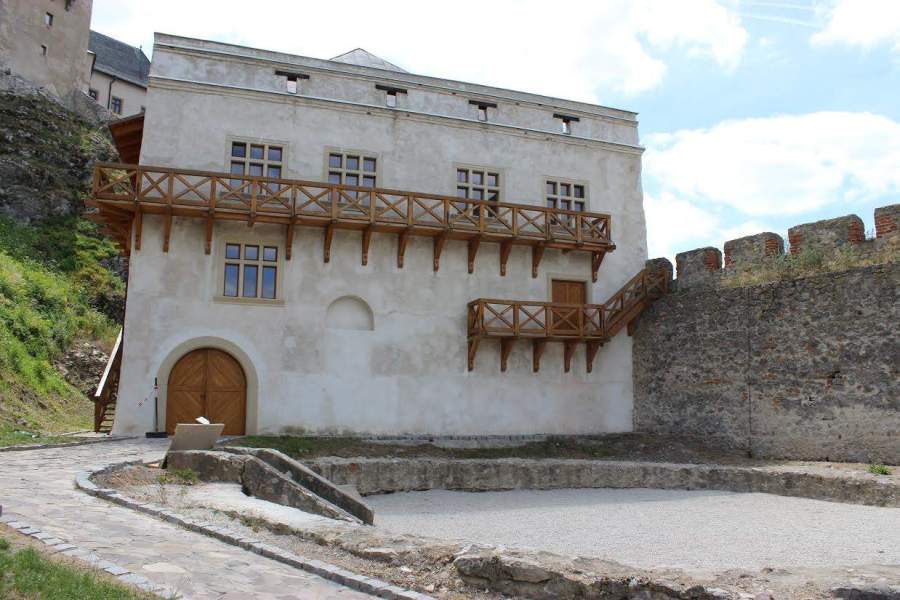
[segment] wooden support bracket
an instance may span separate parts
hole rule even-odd
[[[370,244],[372,233],[372,227],[371,225],[363,231],[362,242],[362,265],[365,266],[368,264],[368,256]]]
[[[285,260],[291,260],[292,254],[292,249],[294,237],[295,229],[295,218],[292,218],[290,223],[286,226],[285,243]]]
[[[574,354],[577,342],[573,340],[571,341],[564,341],[564,372],[569,373],[571,369],[572,358]]]
[[[334,224],[330,223],[325,229],[324,238],[324,245],[323,250],[324,262],[326,263],[330,262],[331,254],[331,247],[333,238],[334,230]]]
[[[540,366],[540,361],[543,354],[546,346],[547,340],[543,339],[535,339],[532,341],[533,347],[533,372],[539,372]]]
[[[444,232],[434,238],[433,269],[435,273],[439,270],[440,262],[440,258],[448,236],[447,232]]]
[[[603,345],[602,342],[596,341],[587,341],[586,344],[586,372],[591,373],[595,357],[600,347]]]
[[[468,241],[468,273],[471,274],[474,272],[475,260],[480,244],[481,238],[476,236],[472,238]]]
[[[205,225],[206,229],[205,244],[205,254],[209,255],[211,253],[211,249],[213,236],[214,222],[214,218],[212,214],[208,214]]]
[[[601,265],[605,256],[605,252],[593,252],[592,255],[591,267],[592,275],[592,282],[597,282],[598,278],[598,272]]]
[[[468,339],[468,370],[470,371],[474,370],[475,359],[480,341],[481,337],[473,337]]]
[[[165,253],[167,253],[169,249],[169,244],[171,231],[172,221],[172,213],[171,208],[168,208],[164,216],[164,228],[163,251]]]
[[[636,325],[637,319],[635,318],[628,322],[626,328],[627,330],[627,334],[629,337],[633,336],[636,330]]]
[[[399,235],[398,240],[397,263],[398,268],[403,268],[404,264],[404,259],[409,235],[408,230],[403,230]]]
[[[140,251],[141,247],[142,229],[142,218],[143,212],[139,209],[135,212],[134,225],[134,246],[135,250]]]
[[[512,240],[502,242],[500,248],[500,275],[505,277],[507,269],[507,263],[512,247]]]
[[[532,277],[537,279],[538,273],[538,269],[544,253],[545,247],[540,244],[532,247]]]
[[[501,372],[506,372],[507,368],[508,358],[515,342],[515,338],[501,338],[500,343],[501,347],[500,358],[500,364]]]

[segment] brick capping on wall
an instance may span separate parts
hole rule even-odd
[[[788,236],[791,254],[797,254],[806,249],[814,249],[829,252],[848,245],[855,246],[864,252],[879,248],[883,243],[900,243],[900,203],[874,209],[876,232],[875,240],[866,240],[863,221],[857,215],[850,215],[798,225],[789,229]],[[713,285],[722,273],[722,253],[715,247],[705,247],[676,254],[678,289]],[[766,232],[727,241],[724,245],[724,270],[746,266],[770,257],[783,255],[785,251],[784,239],[776,233]],[[665,261],[671,273],[671,263],[665,259],[654,259],[646,264],[652,268],[662,268],[659,261]]]
[[[725,270],[720,269],[716,248],[704,248],[677,254],[677,292],[660,298],[638,319],[633,338],[634,428],[638,432],[697,437],[747,450],[753,457],[900,463],[900,344],[895,333],[900,317],[900,263],[891,262],[742,287],[713,286],[724,272],[784,253],[784,242],[779,235],[768,232],[725,242]],[[862,220],[853,215],[801,225],[790,228],[791,252],[813,249],[829,252],[851,245],[863,255],[900,244],[900,204],[876,209],[876,239],[864,240]],[[672,264],[664,258],[647,261],[648,269],[672,273]]]

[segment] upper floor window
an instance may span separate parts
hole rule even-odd
[[[110,110],[114,113],[118,114],[122,114],[123,108],[123,102],[121,98],[113,96],[110,103]]]
[[[234,175],[247,175],[255,177],[281,178],[283,173],[284,147],[279,144],[256,143],[241,141],[233,141],[231,145],[230,160],[230,173]]]
[[[242,244],[228,242],[225,246],[223,286],[223,296],[233,298],[241,298],[273,300],[277,298],[279,249],[277,246],[262,245],[255,243]]]
[[[580,118],[572,116],[561,114],[554,114],[553,117],[560,120],[560,132],[564,134],[572,134],[572,129],[573,123],[578,122]]]
[[[328,183],[339,184],[374,188],[377,184],[377,156],[356,152],[337,152],[333,151],[328,153]]]
[[[398,105],[398,95],[407,93],[408,92],[404,89],[377,84],[375,89],[385,91],[385,102],[386,106],[393,108]]]
[[[41,45],[41,52],[42,56],[46,57],[48,53],[48,47],[45,45]]]
[[[54,22],[54,16],[51,12],[46,12],[44,16],[44,24],[48,27],[52,27]]]
[[[475,107],[477,112],[476,111],[477,120],[484,122],[489,121],[489,109],[496,109],[498,104],[477,100],[470,100],[469,104]]]
[[[300,90],[298,85],[301,80],[309,79],[308,75],[301,73],[291,72],[276,70],[274,75],[281,77],[285,77],[286,92],[293,94],[297,94]]]
[[[546,182],[546,205],[548,208],[565,210],[584,211],[586,206],[586,188],[584,184],[557,180],[548,179]]]
[[[499,171],[476,167],[457,167],[456,175],[457,197],[474,200],[500,201],[501,177]]]
[[[99,97],[99,93],[97,89],[91,88],[90,88],[88,93],[89,93],[90,98],[91,98],[96,101]]]

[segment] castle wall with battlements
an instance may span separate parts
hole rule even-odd
[[[736,269],[750,270],[787,257],[783,238],[770,232],[726,242],[723,255],[717,248],[703,248],[678,255],[675,291],[658,301],[641,316],[634,333],[635,430],[689,436],[747,450],[756,457],[900,463],[900,263],[890,261],[742,286],[727,283]],[[825,257],[841,253],[859,257],[897,256],[900,243],[900,204],[876,209],[876,238],[866,241],[860,218],[854,215],[792,227],[789,233],[790,254],[817,253]],[[652,268],[673,271],[670,261],[660,258],[647,263]]]

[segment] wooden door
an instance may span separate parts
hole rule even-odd
[[[194,423],[197,417],[204,416],[213,423],[224,423],[224,435],[243,435],[245,431],[246,409],[246,381],[242,367],[231,355],[217,349],[203,348],[188,353],[178,361],[171,371],[168,384],[166,416],[166,429],[171,435],[178,423]]]
[[[583,305],[586,301],[586,284],[582,281],[558,280],[553,279],[552,284],[551,297],[553,303],[573,305]],[[571,307],[556,307],[551,310],[551,332],[556,335],[573,335],[578,333],[580,328],[580,321],[582,312],[581,308]]]

